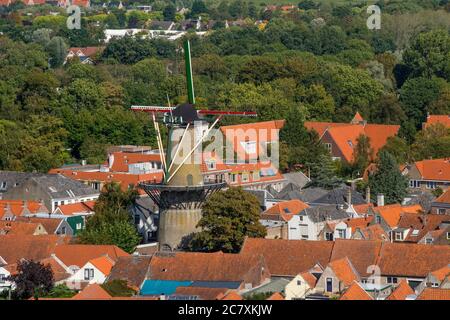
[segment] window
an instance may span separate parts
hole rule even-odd
[[[5,181],[4,180],[1,184],[1,189],[6,189],[7,185],[7,182]]]
[[[209,162],[208,163],[208,169],[212,170],[216,169],[216,163],[215,161],[211,161]]]
[[[403,232],[395,232],[395,240],[398,241],[402,241],[403,239]]]
[[[426,244],[432,244],[433,240],[432,238],[426,238],[425,241]]]
[[[426,188],[429,189],[436,189],[437,184],[436,183],[436,182],[431,181],[427,181],[426,184]]]
[[[301,280],[297,280],[297,286],[301,286],[302,284]]]
[[[61,229],[61,234],[66,234],[66,228],[64,225]]]
[[[442,208],[439,208],[437,211],[438,214],[442,215],[446,214],[446,209]]]
[[[333,241],[333,233],[331,232],[326,232],[325,235],[325,239],[328,241]]]
[[[439,284],[434,282],[431,284],[432,287],[437,288],[439,287]]]
[[[387,277],[387,283],[390,284],[396,284],[398,281],[399,280],[395,277]]]
[[[247,173],[243,173],[242,176],[242,182],[248,182],[249,180],[249,174]]]
[[[94,278],[94,269],[92,268],[88,268],[84,269],[84,280],[87,280],[88,281]]]
[[[447,232],[446,236],[447,240],[450,240],[450,232]]]
[[[256,181],[260,179],[260,172],[258,171],[254,171],[253,174],[253,180]]]
[[[78,230],[82,229],[82,224],[81,223],[77,223],[76,225],[76,229]]]
[[[377,224],[381,224],[381,217],[378,215],[376,215],[376,222]]]
[[[0,274],[0,283],[5,283],[6,279],[6,278],[5,274]]]
[[[304,221],[304,217],[303,216],[299,216],[299,220],[302,221]]]
[[[341,238],[345,239],[346,237],[346,230],[344,229],[337,229],[339,238]]]
[[[325,147],[330,154],[332,151],[332,147],[331,143],[325,143],[325,145],[324,143]]]
[[[410,180],[409,183],[410,188],[419,188],[420,186],[420,182],[416,180]]]
[[[333,289],[333,282],[332,278],[326,278],[326,290],[327,292],[331,292],[333,291],[332,287]]]
[[[140,216],[136,214],[135,216],[134,214],[134,224],[137,225],[140,223]]]
[[[235,174],[231,174],[230,177],[231,182],[233,183],[237,182],[237,175]]]

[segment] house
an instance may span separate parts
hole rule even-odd
[[[391,293],[387,298],[386,300],[406,300],[408,296],[414,295],[415,293],[413,289],[409,286],[406,280],[401,280],[394,290]]]
[[[129,210],[131,215],[134,219],[134,223],[136,227],[139,234],[141,235],[143,243],[148,243],[155,242],[157,238],[158,215],[154,213],[158,211],[158,209],[153,201],[148,197],[143,197],[136,199],[136,201]]]
[[[74,283],[86,283],[90,284],[95,283],[100,284],[104,283],[107,278],[110,274],[112,268],[115,262],[108,255],[104,255],[90,260],[72,275],[67,281]]]
[[[390,237],[389,236],[381,226],[380,224],[374,224],[361,229],[357,228],[354,232],[352,236],[352,239],[363,240],[373,240],[386,241],[390,241]]]
[[[90,6],[90,0],[58,0],[58,6],[61,7],[65,8],[71,5],[74,5],[85,8],[89,8]]]
[[[303,272],[294,277],[284,288],[285,300],[294,300],[303,299],[309,294],[313,292],[317,282],[317,278],[309,271]]]
[[[352,120],[349,124],[343,123],[313,122],[305,122],[305,126],[308,130],[312,130],[316,131],[319,137],[331,154],[334,159],[341,160],[351,164],[354,160],[354,151],[356,147],[358,138],[362,135],[368,137],[372,150],[371,160],[375,159],[379,151],[386,143],[389,137],[396,136],[400,128],[399,125],[368,124],[361,116],[358,111]]]
[[[144,283],[141,289],[141,294],[146,295],[158,295],[162,293],[169,295],[175,292],[177,287],[181,286],[200,287],[218,287],[232,289],[241,291],[248,290],[261,285],[269,281],[270,277],[269,270],[263,258],[258,255],[246,256],[234,254],[226,254],[221,252],[209,253],[190,253],[186,252],[166,253],[155,253],[151,260],[147,279]]]
[[[0,221],[0,235],[44,235],[48,234],[46,230],[42,224],[38,223],[33,223],[18,221]]]
[[[436,230],[428,231],[422,238],[418,243],[425,244],[431,244],[436,245],[434,244],[443,245],[449,245],[450,243],[450,226],[448,223],[444,223],[438,226],[440,227]]]
[[[84,64],[94,64],[97,56],[99,56],[104,49],[104,47],[72,47],[68,49],[68,52],[65,59],[66,64],[68,60],[78,58],[81,63]]]
[[[431,203],[431,213],[436,214],[445,214],[450,215],[450,189],[447,189],[444,193]]]
[[[294,239],[302,239],[302,221],[304,216],[299,214],[305,209],[309,207],[309,206],[299,200],[295,199],[296,200],[285,201],[278,203],[262,213],[260,219],[261,224],[267,228],[267,238]],[[305,235],[308,231],[304,231]]]
[[[422,129],[425,129],[433,125],[437,124],[441,124],[445,126],[446,128],[450,128],[450,115],[429,115],[428,113],[427,117],[426,122],[422,124]]]
[[[439,188],[445,191],[450,185],[450,159],[446,158],[437,159],[417,161],[410,165],[407,165],[403,171],[403,174],[407,176],[409,180],[409,187],[411,191],[419,191],[434,190]]]
[[[291,279],[281,278],[272,278],[271,281],[260,286],[245,292],[243,295],[244,298],[248,298],[256,295],[260,295],[262,294],[264,295],[278,293],[283,293],[287,284],[289,284],[290,280]]]
[[[429,273],[424,280],[420,283],[416,289],[417,292],[420,292],[426,288],[441,288],[446,285],[450,285],[450,283],[446,282],[447,278],[448,280],[450,276],[450,262],[449,264],[437,270],[435,270]],[[446,288],[449,290],[450,286]]]
[[[450,226],[450,216],[445,215],[423,214],[403,214],[400,219],[397,227],[393,232],[395,233],[396,237],[393,238],[394,241],[398,241],[420,243],[418,242],[427,243],[431,243],[430,240],[421,241],[428,233],[442,229],[445,230]],[[397,233],[401,231],[403,236],[398,238]]]
[[[0,294],[2,294],[4,290],[8,290],[12,289],[14,283],[8,280],[7,280],[10,275],[11,277],[11,273],[10,266],[0,263]]]
[[[87,202],[83,202],[67,204],[60,205],[52,212],[51,216],[63,217],[80,216],[89,216],[94,214],[95,212],[94,211],[95,201],[85,201]]]
[[[219,300],[223,298],[230,290],[226,288],[221,288],[199,287],[187,287],[179,286],[171,296],[179,299],[188,300]]]
[[[13,180],[7,191],[3,193],[2,198],[12,200],[43,201],[44,205],[52,212],[60,205],[71,203],[90,201],[97,199],[100,193],[84,184],[59,174],[44,174],[30,175],[17,172],[12,173],[8,172],[0,171],[0,181]],[[11,176],[16,177],[16,179],[11,179]]]
[[[116,262],[112,268],[107,280],[109,281],[118,280],[125,280],[127,283],[127,285],[134,289],[139,290],[145,279],[150,266],[151,256],[141,256],[131,255],[129,256],[123,256],[118,258]]]
[[[340,294],[347,288],[355,281],[361,281],[358,273],[348,258],[344,256],[344,258],[332,261],[329,263],[318,280],[315,289],[315,291],[324,293],[330,295],[336,294]]]
[[[38,224],[42,225],[45,230],[47,234],[64,235],[72,236],[75,235],[76,231],[80,231],[84,226],[83,221],[80,221],[80,227],[74,230],[67,220],[66,218],[52,218],[44,217],[46,218],[32,217],[19,217],[14,221],[20,222],[24,224],[28,224],[33,225]]]
[[[338,300],[373,300],[372,296],[366,291],[364,289],[359,282],[355,281],[345,290],[345,291]]]
[[[88,285],[82,290],[73,297],[71,298],[74,300],[108,300],[112,298],[112,296],[104,289],[98,284],[97,283],[93,283]]]

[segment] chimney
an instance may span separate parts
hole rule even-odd
[[[352,204],[352,193],[351,188],[348,189],[347,200],[348,206],[351,206]]]
[[[87,163],[85,159],[83,159],[82,161],[81,159],[81,164],[82,166],[86,166]]]
[[[369,185],[366,189],[366,203],[369,204],[370,204],[371,200],[371,194]]]
[[[377,197],[377,206],[384,206],[384,195],[382,194],[378,194]]]

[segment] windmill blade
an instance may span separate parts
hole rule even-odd
[[[157,113],[163,113],[170,112],[176,108],[174,107],[155,106],[131,106],[131,110],[133,111],[137,111]]]
[[[242,111],[244,112],[238,111],[230,111],[210,110],[197,110],[198,114],[202,115],[206,115],[225,116],[233,116],[252,117],[256,117],[257,115],[257,113],[252,111]]]

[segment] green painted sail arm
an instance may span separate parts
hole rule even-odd
[[[190,44],[189,40],[185,40],[184,45],[185,63],[186,73],[187,89],[188,95],[188,100],[190,104],[195,104],[195,96],[193,82],[192,68],[191,59],[190,48]]]

